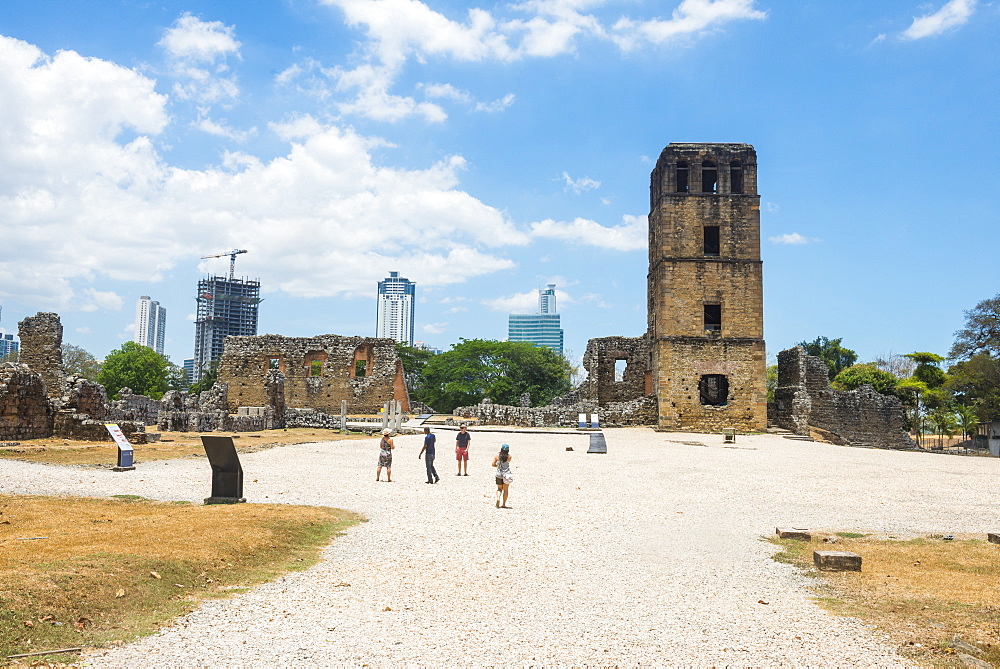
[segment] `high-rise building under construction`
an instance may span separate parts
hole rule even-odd
[[[227,277],[215,276],[200,280],[198,284],[194,361],[192,382],[197,382],[210,367],[211,362],[222,357],[225,336],[250,336],[257,335],[260,282],[255,280],[237,279],[231,275]]]

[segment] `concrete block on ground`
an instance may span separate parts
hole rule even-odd
[[[1000,544],[1000,533],[988,533],[987,537],[989,542],[996,544]]]
[[[780,539],[793,539],[805,541],[811,541],[811,535],[807,529],[803,528],[776,528],[775,532]]]
[[[818,569],[826,571],[861,571],[862,563],[862,557],[850,551],[814,551],[813,556],[815,565]]]

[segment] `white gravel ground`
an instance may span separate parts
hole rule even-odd
[[[769,435],[739,437],[736,447],[723,445],[718,435],[662,434],[646,429],[607,429],[608,455],[587,454],[586,435],[474,433],[469,477],[456,477],[451,432],[439,432],[438,485],[426,485],[418,436],[396,437],[394,483],[374,483],[378,440],[328,442],[278,448],[242,456],[248,501],[327,505],[360,511],[370,519],[333,541],[320,564],[224,601],[212,601],[155,635],[116,649],[89,652],[83,659],[95,666],[512,665],[759,665],[885,666],[906,664],[880,636],[854,620],[828,615],[810,601],[805,577],[770,559],[774,547],[760,539],[779,525],[875,531],[957,533],[996,531],[998,460],[850,448],[792,441]],[[137,494],[158,499],[200,501],[209,494],[210,471],[204,459],[148,463],[129,473],[0,461],[0,492],[85,495]],[[515,474],[509,510],[495,509],[491,458],[503,441],[511,444]]]

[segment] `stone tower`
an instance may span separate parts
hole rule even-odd
[[[648,329],[653,389],[657,398],[660,428],[679,430],[710,431],[730,427],[745,431],[766,429],[765,348],[763,330],[759,208],[755,148],[745,143],[671,143],[663,150],[651,175],[651,205],[649,220]]]

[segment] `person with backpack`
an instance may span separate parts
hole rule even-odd
[[[512,508],[507,503],[509,492],[509,486],[514,478],[510,468],[510,464],[512,460],[509,451],[509,444],[503,444],[500,451],[493,461],[493,465],[496,469],[495,478],[497,489],[496,508]]]

